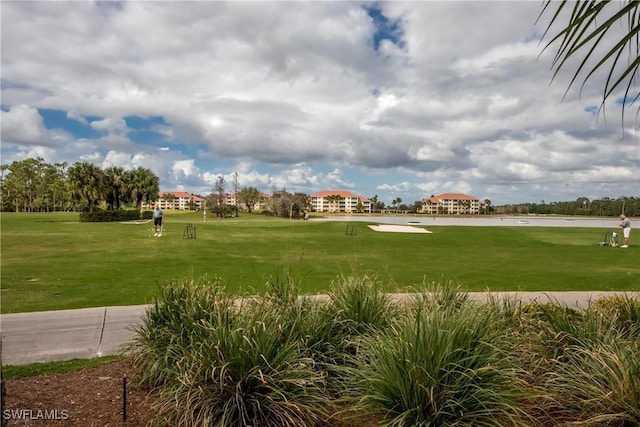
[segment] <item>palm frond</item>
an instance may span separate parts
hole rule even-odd
[[[635,94],[631,93],[640,75],[640,2],[633,0],[618,1],[600,0],[570,2],[563,0],[557,6],[543,34],[543,39],[549,35],[554,24],[559,22],[567,5],[574,4],[569,20],[550,40],[543,48],[543,52],[552,46],[557,45],[557,50],[552,62],[553,75],[552,80],[556,78],[561,71],[568,67],[568,60],[582,54],[582,58],[564,94],[563,101],[570,89],[580,77],[584,76],[580,92],[592,76],[604,66],[610,67],[603,90],[603,96],[600,109],[604,109],[605,102],[620,88],[624,88],[624,100],[622,104],[622,118],[624,123],[625,107],[631,106],[640,99],[640,91]],[[617,22],[627,26],[628,31],[617,40],[613,40],[611,47],[604,45],[610,41],[605,37]],[[552,0],[546,0],[538,21],[550,10],[550,4],[557,4]],[[628,57],[628,65],[620,66],[625,52]],[[611,6],[619,5],[620,9],[609,14]],[[599,48],[604,47],[604,53],[600,54]]]

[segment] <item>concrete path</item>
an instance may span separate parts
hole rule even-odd
[[[134,334],[128,327],[139,322],[146,309],[144,305],[138,306],[121,306],[10,314],[0,315],[0,324],[2,339],[2,364],[7,365],[16,365],[81,358],[90,358],[118,354],[121,345],[129,341]]]
[[[81,358],[90,358],[118,354],[121,350],[121,346],[132,338],[131,326],[139,323],[147,307],[148,306],[120,306],[26,313],[8,314],[0,316],[0,328],[2,339],[3,365],[16,365]],[[524,302],[551,302],[574,308],[585,308],[589,302],[605,295],[624,294],[611,292],[505,292],[492,294],[484,293],[469,293],[470,298],[480,301],[487,301],[490,297],[507,298],[515,298]],[[628,292],[627,295],[640,299],[640,292]],[[404,295],[397,295],[397,299],[402,299]]]

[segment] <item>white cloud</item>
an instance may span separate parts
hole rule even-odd
[[[1,132],[3,144],[12,143],[30,145],[49,145],[50,141],[49,135],[44,125],[42,117],[36,108],[25,105],[14,105],[7,111],[1,111],[0,119],[2,123]]]
[[[130,154],[122,152],[118,152],[111,150],[104,156],[101,167],[103,168],[116,167],[121,167],[126,170],[134,169],[132,159]]]
[[[508,72],[511,64],[534,64],[536,59],[540,54],[540,44],[536,41],[531,41],[524,43],[518,43],[498,45],[475,57],[461,58],[457,60],[452,64],[451,69],[457,72],[464,78],[477,74],[495,73]]]
[[[90,126],[96,130],[106,133],[113,134],[125,134],[129,131],[125,119],[109,117],[107,118],[90,122]]]
[[[638,133],[633,114],[627,114],[626,141],[619,141],[620,105],[608,104],[606,125],[584,109],[598,105],[605,76],[597,75],[581,92],[572,89],[561,102],[571,74],[561,72],[552,83],[550,50],[541,56],[540,27],[534,27],[542,6],[533,2],[376,2],[386,16],[400,23],[402,44],[383,41],[377,51],[373,49],[374,22],[359,2],[205,2],[191,2],[189,9],[179,2],[9,2],[3,3],[2,161],[42,153],[47,161],[94,161],[100,164],[150,167],[160,176],[162,188],[209,193],[218,174],[228,178],[238,170],[241,186],[254,186],[267,191],[273,186],[312,193],[323,189],[348,189],[361,194],[385,193],[384,198],[416,199],[445,191],[466,192],[505,202],[513,198],[554,199],[608,191],[600,196],[637,195],[638,181],[632,177],[639,166]],[[43,109],[61,110],[74,126],[45,125]],[[142,131],[126,127],[130,116],[161,118]],[[613,184],[609,188],[598,182],[598,176]],[[565,184],[581,180],[582,186]]]
[[[187,160],[183,160],[175,161],[173,165],[172,170],[175,176],[188,176],[197,175],[199,172],[199,168],[195,164],[195,159],[189,159]]]
[[[412,185],[408,182],[400,182],[402,183],[394,184],[383,184],[376,187],[377,190],[388,192],[397,193],[403,193],[407,191],[411,186]]]
[[[66,117],[72,120],[75,120],[83,124],[88,125],[89,123],[87,119],[79,114],[76,113],[72,111],[68,111],[66,115]]]

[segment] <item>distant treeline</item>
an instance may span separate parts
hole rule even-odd
[[[28,159],[0,165],[0,211],[27,212],[74,211],[85,211],[92,212],[96,209],[105,207],[109,210],[118,210],[122,207],[133,208],[140,212],[143,201],[153,201],[157,199],[159,191],[159,178],[150,169],[139,167],[132,170],[125,170],[120,167],[111,167],[103,169],[89,162],[77,162],[70,166],[66,162],[50,164],[40,158]]]
[[[28,159],[0,165],[0,211],[29,212],[66,211],[92,211],[96,208],[105,207],[109,210],[118,210],[122,207],[141,210],[143,201],[156,201],[159,196],[159,178],[153,171],[140,167],[129,171],[117,166],[104,169],[87,162],[77,162],[70,166],[66,162],[50,164],[40,158]],[[485,206],[480,212],[484,214],[544,214],[598,216],[616,216],[622,213],[635,217],[640,216],[640,197],[605,198],[590,200],[584,196],[572,201],[509,204],[493,206],[489,200],[485,200]],[[274,194],[272,210],[285,216],[292,215],[297,216],[308,204],[308,196],[303,193],[292,194],[283,190]],[[226,194],[224,180],[220,177],[213,193],[206,198],[211,206],[220,206]],[[392,208],[400,212],[415,213],[421,208],[422,201],[416,201],[413,205],[400,204],[403,200],[396,198]],[[386,206],[374,196],[370,199],[375,202],[377,212]],[[250,188],[240,191],[241,199],[245,190],[253,190],[250,194],[257,195],[261,194],[257,189]]]
[[[543,200],[539,203],[530,203],[510,204],[497,206],[493,206],[492,209],[496,214],[546,214],[580,216],[617,216],[623,213],[627,216],[634,217],[640,216],[640,197],[622,197],[614,199],[606,198],[590,200],[585,197],[581,197],[573,201],[564,201],[545,203]]]

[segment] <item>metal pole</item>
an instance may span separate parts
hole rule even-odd
[[[123,389],[122,393],[123,409],[122,415],[123,419],[123,423],[126,423],[127,417],[127,383],[126,374],[123,378]]]

